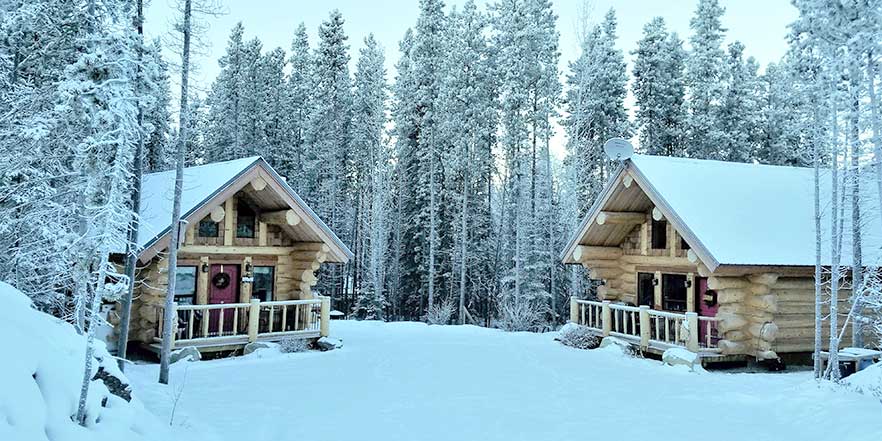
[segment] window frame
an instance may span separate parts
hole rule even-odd
[[[196,304],[196,298],[198,290],[198,273],[199,269],[197,265],[178,265],[176,272],[176,277],[174,298],[176,303],[192,305]],[[178,277],[185,273],[184,269],[192,269],[193,279],[193,284],[192,293],[179,294],[178,289],[181,285]],[[191,303],[180,303],[183,298],[189,298]]]
[[[661,299],[662,303],[661,308],[665,311],[679,312],[686,313],[689,309],[688,303],[689,293],[689,288],[687,287],[688,277],[686,274],[676,273],[661,273]],[[675,298],[673,300],[670,295],[672,290],[678,290],[682,289],[682,299]],[[682,287],[671,286],[671,284],[675,284],[674,278],[678,280],[682,277]],[[671,302],[678,305],[682,304],[682,309],[670,307]]]
[[[275,292],[275,283],[276,267],[272,265],[255,265],[252,269],[252,275],[253,279],[252,286],[252,298],[257,297],[257,288],[258,268],[267,268],[270,270],[269,275],[269,281],[270,285],[268,295],[260,297],[261,302],[274,300]]]
[[[211,220],[210,216],[207,216],[198,222],[197,227],[197,237],[204,238],[216,238],[220,236],[220,227],[219,222],[215,222]],[[209,225],[213,223],[214,229],[214,235],[207,235],[203,234],[203,225]]]
[[[650,235],[650,248],[656,250],[662,250],[667,248],[668,236],[668,223],[665,219],[659,220],[652,219]]]
[[[257,221],[257,213],[245,204],[239,203],[237,207],[236,216],[236,225],[235,238],[241,238],[252,239],[256,237]],[[251,214],[245,214],[244,217],[249,218],[250,216],[250,222],[246,222],[250,228],[250,235],[242,234],[243,222],[242,223],[243,212]]]

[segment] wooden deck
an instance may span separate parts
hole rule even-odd
[[[315,339],[329,335],[330,301],[326,296],[314,299],[261,302],[255,299],[248,303],[239,303],[204,305],[182,305],[174,304],[172,342],[172,350],[187,347],[194,347],[207,352],[239,349],[252,342],[265,341],[272,342],[290,338],[301,339]],[[159,306],[157,312],[158,316],[156,335],[162,336],[164,307]],[[159,352],[162,342],[161,337],[156,337],[152,343],[143,346],[150,351]]]
[[[654,310],[646,306],[636,307],[611,303],[607,301],[598,301],[580,300],[573,298],[571,302],[571,322],[587,327],[601,337],[612,336],[632,343],[642,351],[659,355],[668,349],[678,347],[685,348],[698,354],[705,361],[740,361],[745,357],[723,355],[717,345],[718,340],[716,327],[718,319],[714,317],[704,317],[688,312],[683,314]]]

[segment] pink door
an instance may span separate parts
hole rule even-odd
[[[238,298],[239,270],[239,265],[221,264],[211,264],[209,287],[208,304],[221,304],[236,303]],[[210,335],[218,335],[220,322],[220,310],[211,310],[209,316],[209,331]],[[224,310],[223,333],[230,333],[233,329],[233,313],[232,309]]]
[[[696,300],[698,308],[699,316],[711,317],[715,317],[719,308],[716,291],[707,289],[707,278],[696,278],[697,286],[697,296]],[[711,328],[711,322],[704,321],[700,321],[699,330],[699,338],[702,345],[706,344],[709,335],[711,343],[715,343],[719,339],[716,328]]]

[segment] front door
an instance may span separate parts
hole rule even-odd
[[[697,310],[700,316],[711,317],[715,317],[719,308],[716,291],[712,290],[708,290],[707,282],[707,278],[701,277],[695,279],[697,286],[696,295]],[[701,320],[699,328],[699,337],[701,342],[706,342],[709,336],[712,343],[718,340],[717,330],[711,327],[711,322]]]
[[[236,303],[238,299],[239,273],[239,266],[228,264],[211,264],[208,304],[221,304]],[[218,335],[219,332],[228,333],[233,330],[233,310],[224,310],[224,317],[223,330],[219,329],[220,323],[220,310],[211,310],[209,321],[209,331],[210,335]]]

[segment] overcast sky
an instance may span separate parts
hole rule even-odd
[[[342,12],[351,49],[352,67],[365,36],[371,32],[385,49],[390,83],[394,77],[394,65],[398,57],[398,42],[408,27],[414,26],[418,15],[418,0],[222,0],[227,14],[209,20],[210,26],[205,37],[209,45],[205,55],[198,60],[200,68],[193,79],[200,88],[206,89],[219,72],[217,59],[223,54],[231,28],[240,21],[244,24],[246,38],[259,37],[265,51],[280,46],[288,52],[295,28],[303,21],[309,30],[311,44],[315,45],[317,28],[322,21],[327,19],[329,11],[336,8]],[[566,66],[579,55],[578,36],[585,18],[593,23],[599,21],[610,7],[615,7],[619,21],[619,46],[626,54],[630,69],[630,55],[641,35],[643,26],[654,16],[663,16],[670,30],[676,31],[686,41],[690,35],[689,22],[698,0],[553,0],[560,34],[561,68],[565,73]],[[720,0],[726,9],[722,24],[728,29],[726,42],[739,40],[746,45],[746,55],[753,55],[764,67],[768,62],[778,60],[786,51],[787,25],[797,17],[797,11],[788,0]],[[160,36],[170,30],[170,23],[176,12],[172,6],[176,0],[152,0],[147,11],[146,33],[150,36]],[[462,5],[466,0],[447,0],[446,5]],[[493,1],[477,0],[477,4],[487,4]],[[560,150],[560,137],[558,137],[555,150]]]

